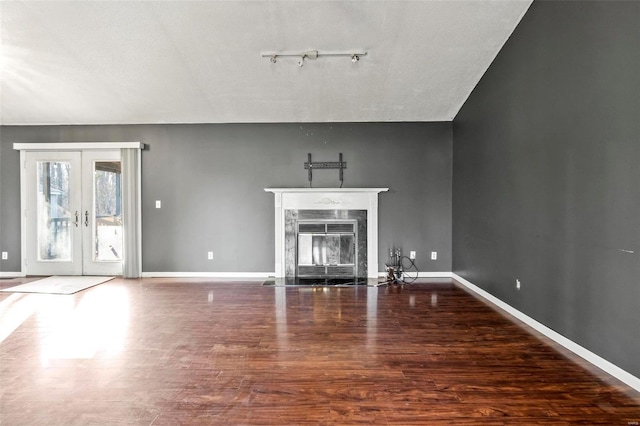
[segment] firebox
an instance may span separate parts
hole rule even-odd
[[[302,278],[358,277],[357,251],[357,241],[358,228],[357,220],[299,220],[296,224],[297,255],[296,270],[296,276]]]

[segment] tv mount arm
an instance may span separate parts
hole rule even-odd
[[[309,187],[312,187],[312,180],[313,176],[312,171],[314,169],[339,169],[340,189],[343,185],[343,170],[347,168],[347,163],[343,161],[343,157],[342,153],[339,153],[339,162],[312,162],[312,157],[311,153],[308,153],[308,161],[304,163],[304,168],[308,170]]]

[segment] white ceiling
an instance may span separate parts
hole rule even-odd
[[[142,1],[0,2],[1,47],[0,124],[96,124],[171,123],[437,121],[451,121],[529,7],[531,0],[488,0],[442,1]],[[321,57],[298,68],[295,59],[280,59],[274,65],[260,53],[270,51],[303,51],[312,49],[322,52],[360,50],[368,52],[358,63],[342,57]]]

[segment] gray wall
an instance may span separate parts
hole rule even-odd
[[[19,271],[20,234],[19,213],[19,153],[12,150],[12,142],[56,142],[141,141],[149,146],[142,154],[143,246],[143,272],[272,272],[274,268],[274,219],[273,194],[263,192],[265,187],[308,187],[306,170],[302,167],[310,151],[315,161],[336,161],[341,151],[347,164],[344,187],[389,187],[391,191],[380,195],[380,269],[387,260],[387,248],[393,245],[418,252],[417,266],[424,271],[451,271],[451,200],[452,154],[451,123],[408,123],[324,124],[239,124],[106,126],[65,126],[3,127],[1,135],[1,156],[2,206],[0,210],[1,250],[10,251],[10,260],[2,262],[2,271]],[[314,172],[314,187],[335,187],[339,185],[337,169]],[[428,260],[427,254],[431,251],[439,251],[438,261]],[[214,251],[214,261],[206,260],[206,251]],[[162,200],[162,209],[154,209],[155,200]]]
[[[454,121],[453,250],[453,271],[567,337],[635,375],[640,376],[640,56],[640,2],[587,2],[535,1]],[[516,290],[515,279],[521,279],[522,289]]]
[[[7,271],[14,272],[20,270],[20,246],[21,242],[20,229],[20,219],[19,215],[20,205],[20,187],[19,154],[16,158],[15,154],[5,147],[10,145],[3,142],[3,129],[0,125],[0,251],[7,251],[9,256],[7,260],[0,260],[0,272]]]

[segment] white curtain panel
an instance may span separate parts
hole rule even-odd
[[[123,274],[123,278],[137,278],[141,276],[141,231],[140,204],[140,170],[141,156],[140,149],[134,148],[124,148],[121,150],[122,172],[122,202],[124,234],[124,251]]]

